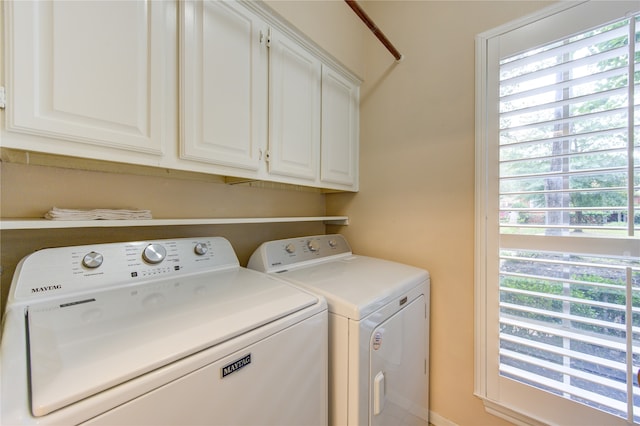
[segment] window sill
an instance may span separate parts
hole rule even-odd
[[[520,426],[548,426],[547,423],[541,422],[498,403],[481,397],[485,408],[485,411],[490,414]]]

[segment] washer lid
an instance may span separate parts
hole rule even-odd
[[[290,285],[262,274],[242,268],[235,268],[230,270],[175,279],[162,280],[142,285],[111,290],[59,302],[48,302],[29,307],[27,314],[33,415],[41,416],[206,348],[213,346],[316,303],[317,298]]]
[[[332,260],[277,273],[281,277],[324,296],[327,300],[330,312],[355,320],[360,320],[388,303],[428,280],[430,276],[426,270],[399,263],[371,257],[354,255],[349,257]]]

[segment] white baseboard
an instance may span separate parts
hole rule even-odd
[[[430,410],[429,415],[429,423],[434,426],[458,426],[457,424],[446,418],[441,416],[438,414]]]

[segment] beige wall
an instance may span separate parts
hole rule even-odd
[[[406,58],[398,65],[341,0],[328,1],[267,1],[272,7],[364,79],[361,100],[361,191],[357,194],[331,194],[233,186],[198,177],[154,176],[136,173],[109,173],[10,163],[1,164],[1,217],[18,215],[37,216],[53,206],[86,208],[99,206],[153,208],[156,217],[245,216],[345,214],[351,218],[349,227],[329,227],[328,232],[343,232],[358,253],[388,258],[429,269],[432,277],[431,326],[431,409],[438,415],[459,425],[502,425],[507,423],[485,413],[481,403],[473,394],[473,289],[474,129],[474,35],[543,7],[547,3],[522,1],[368,1],[361,4]],[[284,225],[151,228],[134,228],[129,230],[49,231],[6,231],[1,234],[2,292],[6,296],[8,281],[17,258],[30,250],[44,246],[135,238],[174,237],[206,233],[227,236],[238,250],[242,263],[261,240],[325,231],[321,224]]]
[[[342,0],[264,0],[268,5],[302,32],[358,76],[362,77],[366,68],[366,55],[367,45],[373,43],[370,39],[368,29],[362,24],[360,20]]]

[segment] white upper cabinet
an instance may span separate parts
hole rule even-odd
[[[269,114],[270,118],[269,137],[269,173],[308,180],[312,182],[317,179],[319,167],[321,64],[320,60],[298,44],[272,27],[269,37]]]
[[[3,135],[3,146],[99,159],[156,164],[163,153],[168,121],[175,120],[166,103],[170,97],[165,90],[169,87],[173,60],[171,51],[176,29],[167,24],[176,8],[168,2],[140,1],[5,1],[6,70],[7,88],[6,129],[12,133]],[[34,135],[25,138],[22,134]]]
[[[325,64],[326,57],[314,46],[273,15],[259,2],[226,2],[207,0],[180,2],[180,158],[184,167],[247,179],[255,179],[336,189],[358,190],[358,117],[359,81],[337,67]]]
[[[1,147],[61,155],[214,174],[246,180],[263,180],[335,190],[358,191],[358,107],[359,79],[260,1],[172,0],[89,0],[85,1],[4,1],[6,120],[0,129]]]
[[[321,159],[321,168],[320,179],[323,184],[331,184],[344,185],[348,188],[356,190],[358,185],[359,121],[359,88],[358,84],[325,65],[322,71]]]
[[[233,2],[204,0],[180,2],[181,29],[180,40],[180,158],[258,171],[267,135],[267,26],[263,20]]]

